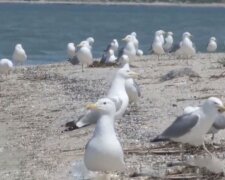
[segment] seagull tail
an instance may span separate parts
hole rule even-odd
[[[72,131],[76,129],[79,129],[79,127],[77,126],[75,121],[70,121],[65,124],[66,130],[64,131]]]
[[[169,139],[165,137],[161,136],[157,136],[157,137],[151,140],[150,142],[157,142],[168,141]]]

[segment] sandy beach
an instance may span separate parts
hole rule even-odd
[[[117,69],[116,67],[88,68],[82,74],[80,66],[73,66],[66,62],[57,64],[25,67],[19,67],[5,80],[0,81],[0,104],[1,109],[0,116],[0,175],[1,179],[36,179],[49,180],[68,179],[72,178],[71,172],[72,164],[77,160],[82,159],[85,144],[92,134],[94,126],[86,127],[82,129],[69,132],[62,132],[64,129],[63,125],[67,122],[76,119],[85,112],[85,105],[89,102],[94,102],[99,98],[104,96],[109,88],[112,77]],[[224,82],[225,74],[225,69],[219,61],[224,60],[225,54],[219,53],[210,55],[208,54],[198,54],[195,58],[188,60],[183,60],[177,59],[173,56],[165,56],[158,60],[155,55],[149,56],[144,56],[131,63],[134,67],[132,69],[142,75],[137,81],[140,86],[142,92],[142,96],[138,104],[138,108],[130,107],[126,114],[123,118],[116,122],[116,128],[125,153],[126,171],[124,174],[119,174],[119,179],[133,179],[128,176],[135,172],[150,171],[151,176],[134,179],[147,179],[160,176],[169,178],[171,175],[165,165],[170,161],[179,159],[179,153],[173,153],[169,155],[157,153],[157,151],[168,151],[180,148],[177,146],[170,146],[166,149],[162,148],[163,144],[151,144],[149,140],[166,128],[174,119],[174,118],[182,113],[184,107],[190,105],[198,105],[205,99],[211,96],[215,96],[220,98],[225,102],[224,92],[225,86]],[[189,67],[201,77],[191,76],[186,76],[172,79],[164,82],[160,81],[161,76],[172,70],[184,67]],[[207,172],[200,170],[200,175],[206,179],[213,176]],[[216,137],[216,140],[224,140],[225,131],[221,131]],[[178,176],[187,174],[185,167],[172,176]],[[224,148],[218,150],[214,149],[213,152],[218,156],[222,155]],[[194,169],[190,169],[188,173],[192,173],[194,178],[196,174]],[[222,141],[221,147],[223,147],[224,141]]]

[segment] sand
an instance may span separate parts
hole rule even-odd
[[[117,69],[113,67],[95,68],[87,68],[82,74],[80,66],[73,66],[66,62],[57,64],[25,67],[17,67],[11,75],[6,80],[1,79],[0,86],[0,177],[7,180],[16,179],[38,179],[47,180],[69,179],[71,176],[71,172],[72,163],[76,160],[82,159],[85,144],[92,134],[94,126],[88,127],[82,129],[69,132],[61,132],[65,129],[61,125],[76,118],[80,115],[85,112],[85,105],[89,102],[94,102],[100,97],[104,97],[110,84],[107,80],[110,80]],[[225,70],[223,65],[217,61],[224,60],[225,54],[221,54],[217,53],[210,56],[209,54],[198,54],[195,58],[188,60],[181,60],[177,59],[173,56],[165,56],[158,60],[155,55],[149,56],[145,56],[131,63],[135,66],[133,70],[140,73],[142,77],[137,80],[141,87],[142,95],[137,110],[131,106],[123,118],[116,122],[116,128],[121,142],[126,153],[125,158],[127,168],[125,174],[119,174],[120,178],[129,179],[129,175],[135,172],[149,171],[153,175],[158,176],[168,172],[165,164],[170,161],[179,159],[179,153],[172,153],[171,155],[159,154],[155,154],[151,151],[163,150],[162,148],[156,149],[164,144],[151,144],[150,139],[154,137],[168,126],[174,119],[178,115],[182,113],[184,107],[188,105],[197,105],[210,96],[216,96],[225,101],[224,93],[225,85],[224,80]],[[185,67],[189,67],[201,76],[199,77],[182,77],[163,82],[160,81],[160,77],[171,70]],[[217,139],[224,138],[224,132],[221,131],[216,137]],[[221,156],[223,151],[218,151],[214,149],[214,152]],[[179,149],[177,145],[168,147]],[[182,169],[181,174],[185,175],[186,171]]]

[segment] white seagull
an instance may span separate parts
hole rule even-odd
[[[19,64],[21,65],[27,60],[27,56],[26,53],[21,44],[17,44],[15,47],[13,54],[12,59],[15,63],[15,64]]]
[[[117,137],[114,126],[116,108],[114,103],[111,99],[107,98],[102,98],[97,101],[97,103],[88,105],[87,108],[93,111],[97,111],[100,115],[97,120],[97,124],[94,133],[92,137],[88,142],[85,148],[84,161],[85,165],[89,170],[94,171],[123,171],[125,167],[124,156],[123,150],[121,145]]]
[[[68,43],[67,46],[67,54],[70,60],[71,59],[75,57],[76,48],[74,43]]]
[[[1,59],[0,62],[0,74],[4,74],[6,76],[10,74],[10,73],[13,69],[13,65],[12,61],[11,61],[8,59]]]
[[[155,54],[160,55],[164,54],[165,53],[163,47],[164,42],[163,31],[159,30],[161,31],[156,31],[154,39],[152,46],[152,49]]]
[[[124,41],[126,43],[124,47],[124,48],[121,49],[118,56],[119,58],[123,55],[125,54],[128,55],[128,56],[130,60],[134,60],[136,56],[136,50],[135,45],[133,40],[133,36],[131,35],[127,35],[126,37],[121,40]]]
[[[172,49],[173,45],[173,33],[172,32],[168,32],[166,37],[165,40],[165,45],[164,43],[163,47],[166,53],[167,52],[168,52]]]
[[[207,49],[208,52],[215,52],[217,49],[217,45],[216,38],[215,37],[211,37],[208,44]]]
[[[82,66],[82,72],[84,71],[83,66],[84,65],[86,64],[88,66],[92,64],[93,64],[93,58],[91,48],[88,42],[86,41],[82,41],[78,46],[77,44],[78,49],[76,53],[76,55],[78,59]]]
[[[213,97],[211,97],[205,101],[200,108],[190,113],[185,113],[177,118],[165,131],[154,139],[153,138],[152,142],[164,141],[167,140],[171,140],[176,142],[187,143],[196,146],[203,145],[204,149],[208,152],[210,152],[205,148],[204,138],[207,133],[213,124],[218,114],[225,111],[225,107],[220,99]]]

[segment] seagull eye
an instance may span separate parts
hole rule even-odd
[[[108,103],[104,102],[102,103],[105,105]]]

